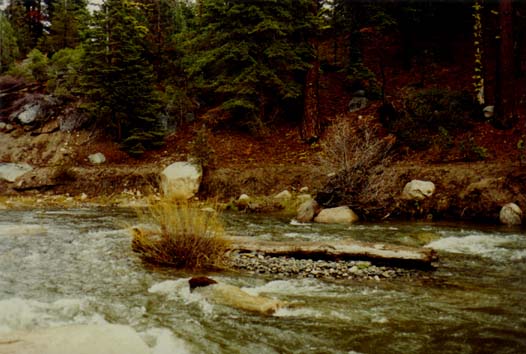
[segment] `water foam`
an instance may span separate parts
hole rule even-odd
[[[212,314],[214,306],[210,303],[206,301],[206,299],[196,292],[190,292],[190,290],[188,282],[189,278],[183,278],[176,280],[169,280],[155,284],[148,289],[149,293],[164,295],[167,299],[176,301],[181,300],[186,304],[191,304],[195,303],[198,304],[202,311],[206,314]]]
[[[476,234],[467,236],[457,237],[458,236],[447,237],[434,241],[425,246],[439,251],[443,251],[453,253],[475,255],[499,261],[525,259],[526,257],[526,253],[524,250],[520,250],[507,248],[505,246],[516,240],[511,236],[501,236],[481,234]]]
[[[140,334],[142,338],[149,347],[152,348],[152,354],[188,354],[192,353],[192,352],[187,342],[182,339],[177,337],[169,330],[165,328],[151,328],[145,332]]]
[[[248,293],[255,296],[265,293],[288,295],[293,295],[316,296],[320,293],[326,293],[328,289],[328,286],[314,279],[300,279],[296,280],[279,280],[271,281],[261,286],[251,287],[245,287],[241,288]]]
[[[107,323],[102,315],[89,311],[89,301],[80,299],[61,299],[51,303],[47,303],[34,300],[30,300],[18,298],[9,298],[11,299],[0,300],[0,333],[6,333],[17,330],[29,330],[42,327],[57,326],[71,324],[103,324]]]
[[[47,234],[48,230],[45,226],[39,225],[27,225],[9,224],[7,225],[0,225],[0,236],[42,236]]]

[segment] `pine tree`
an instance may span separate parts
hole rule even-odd
[[[13,63],[18,56],[18,45],[17,45],[15,33],[10,23],[5,15],[0,11],[0,74],[8,69],[9,65]]]
[[[23,0],[12,0],[8,6],[5,11],[8,19],[15,32],[18,47],[21,55],[24,56],[31,51],[34,47],[36,43],[33,39],[31,32],[31,26],[29,17]]]
[[[106,124],[115,137],[130,154],[139,155],[147,149],[162,145],[164,133],[160,127],[158,116],[158,105],[154,91],[154,77],[152,65],[146,60],[146,44],[145,39],[148,31],[145,25],[141,7],[136,3],[126,0],[107,0],[102,6],[100,11],[95,13],[94,22],[90,27],[89,35],[85,43],[84,72],[84,86],[91,103],[91,110],[99,121]]]
[[[174,68],[174,63],[181,55],[179,49],[175,44],[175,36],[183,33],[187,31],[194,16],[193,11],[194,4],[189,0],[139,0],[145,7],[149,30],[148,35],[148,39],[150,55],[153,59],[154,68],[160,81],[166,78],[168,73],[171,75],[178,75],[178,70]]]
[[[303,82],[312,52],[306,37],[312,25],[311,0],[261,0],[248,2],[239,0],[225,2],[210,0],[204,0],[199,3],[198,32],[192,43],[194,54],[189,57],[188,72],[195,81],[202,94],[201,99],[216,111],[223,112],[236,123],[257,131],[279,116],[289,116],[294,107],[297,121],[301,115],[301,99],[303,91]]]
[[[49,30],[49,34],[45,36],[42,46],[48,52],[54,53],[61,49],[68,48],[75,48],[81,41],[81,31],[88,16],[86,5],[88,3],[84,0],[54,0],[51,6],[52,10],[51,12],[51,25]]]

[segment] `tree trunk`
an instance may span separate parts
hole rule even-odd
[[[380,264],[403,267],[410,267],[422,269],[426,269],[433,268],[433,262],[438,261],[438,256],[434,250],[426,248],[417,248],[402,246],[377,243],[370,243],[351,240],[327,242],[285,242],[257,241],[250,237],[229,237],[228,240],[232,242],[232,249],[241,252],[253,252],[265,254],[271,256],[284,256],[296,258],[326,259],[335,260],[365,260]]]
[[[321,130],[319,111],[319,74],[320,68],[319,53],[319,40],[316,36],[310,40],[315,52],[315,58],[311,65],[311,66],[307,73],[304,94],[304,113],[300,133],[303,140],[310,143],[318,140]],[[314,16],[317,16],[320,6],[319,0],[313,0],[311,3],[311,11]]]
[[[319,112],[319,77],[320,63],[318,59],[316,59],[307,73],[304,104],[304,115],[301,127],[301,135],[302,139],[308,142],[317,140],[321,132]]]
[[[511,128],[515,122],[516,118],[515,105],[515,84],[514,69],[513,32],[513,24],[512,20],[513,14],[513,7],[512,0],[500,0],[499,5],[499,14],[500,32],[499,49],[496,73],[496,90],[495,97],[496,123],[501,128]]]

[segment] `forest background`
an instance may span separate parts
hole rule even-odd
[[[301,126],[302,137],[308,141],[319,136],[327,122],[320,112],[319,101],[320,73],[341,72],[346,92],[359,91],[368,98],[389,102],[389,82],[401,69],[411,72],[413,92],[407,103],[411,120],[425,120],[427,105],[440,104],[431,100],[451,100],[462,106],[431,122],[436,133],[449,134],[455,125],[463,125],[467,119],[455,115],[468,113],[477,118],[470,103],[495,106],[495,127],[511,128],[518,120],[516,90],[516,80],[524,75],[525,3],[508,0],[459,2],[421,1],[311,1],[307,0],[289,1],[179,1],[175,0],[133,1],[109,0],[90,13],[84,0],[12,0],[1,13],[1,52],[0,71],[21,79],[38,81],[42,89],[57,97],[63,105],[75,104],[90,116],[89,121],[103,128],[130,153],[137,154],[161,144],[166,131],[198,116],[209,128],[228,127],[241,128],[257,134],[270,130],[273,124],[287,121]],[[458,76],[452,80],[463,82],[438,85],[433,76],[433,67],[453,67],[469,64],[471,81]],[[419,145],[410,135],[411,126],[397,127],[398,122],[383,122],[387,129],[409,143]],[[403,124],[421,124],[425,122],[403,122]],[[435,92],[427,90],[431,83]]]
[[[134,164],[154,160],[174,151],[191,152],[205,166],[226,166],[236,160],[262,165],[277,158],[286,163],[310,161],[313,155],[324,152],[322,141],[371,147],[368,151],[354,150],[361,160],[348,164],[341,151],[334,153],[345,165],[332,161],[332,167],[342,175],[340,183],[351,185],[358,194],[362,189],[359,171],[370,171],[387,157],[429,163],[488,161],[525,161],[526,45],[526,2],[507,0],[437,1],[265,0],[242,1],[190,0],[108,0],[98,6],[82,0],[3,0],[0,13],[0,118],[2,122],[20,124],[14,115],[20,95],[12,92],[31,92],[35,98],[45,97],[51,108],[44,122],[67,112],[74,130],[100,131],[99,149],[104,150],[110,162]],[[353,126],[341,136],[341,122]],[[35,128],[24,126],[25,132]]]

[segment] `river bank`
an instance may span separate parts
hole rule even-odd
[[[149,152],[139,160],[131,158],[118,149],[118,145],[86,130],[72,133],[58,131],[35,135],[25,131],[0,132],[1,163],[28,163],[34,169],[12,182],[0,179],[0,195],[3,199],[14,198],[14,204],[27,204],[36,206],[57,205],[71,206],[87,204],[94,205],[132,206],[143,203],[142,199],[148,195],[159,195],[159,173],[172,162],[187,160],[194,137],[192,129],[169,136],[164,149]],[[397,154],[397,159],[373,176],[373,188],[364,191],[366,201],[356,207],[361,220],[370,221],[386,219],[401,220],[443,220],[474,221],[484,223],[499,223],[499,211],[506,203],[515,203],[524,209],[526,205],[526,170],[515,157],[506,158],[501,153],[484,161],[470,162],[431,163],[420,155],[409,156]],[[210,136],[209,143],[215,152],[214,160],[205,170],[198,197],[202,200],[212,200],[227,204],[233,202],[243,193],[255,198],[271,200],[274,195],[286,189],[295,196],[305,186],[313,198],[321,191],[326,193],[331,174],[319,161],[320,146],[302,143],[296,129],[282,127],[271,140],[259,140],[244,134],[228,132],[218,132]],[[417,201],[400,198],[405,184],[414,179],[434,182],[436,192],[429,198]],[[87,156],[96,152],[104,153],[106,160],[103,164],[91,164]],[[274,212],[278,210],[269,203],[270,207],[257,209],[256,212]],[[347,193],[328,189],[329,193]]]
[[[384,171],[385,178],[368,205],[363,205],[360,219],[370,221],[383,219],[406,220],[450,220],[498,223],[500,207],[508,203],[515,203],[520,206],[526,205],[526,170],[517,163],[481,163],[472,163],[424,165],[397,164]],[[55,169],[51,167],[38,167],[15,182],[0,181],[0,204],[18,206],[55,206],[72,207],[86,205],[134,206],[147,203],[145,196],[159,196],[158,179],[165,164],[145,164],[137,166],[115,165],[70,167],[64,179],[57,179]],[[329,178],[313,166],[298,165],[268,165],[259,167],[238,166],[211,170],[205,175],[198,197],[202,200],[210,199],[225,204],[233,202],[242,194],[272,202],[272,196],[287,189],[294,195],[298,195],[301,188],[306,187],[313,198]],[[405,184],[414,179],[431,181],[436,185],[436,193],[431,197],[421,201],[404,200],[401,196]],[[275,212],[280,210],[280,203],[268,203],[267,208],[259,208],[256,212]]]

